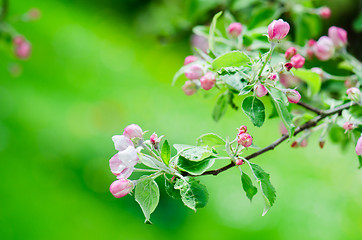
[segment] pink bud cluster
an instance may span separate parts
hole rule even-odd
[[[253,139],[252,138],[247,132],[247,127],[244,125],[242,125],[238,130],[238,137],[237,141],[239,145],[241,145],[246,148],[250,147],[252,144]]]
[[[110,192],[117,198],[123,197],[132,191],[134,185],[131,180],[126,179],[133,173],[134,167],[138,162],[139,158],[138,153],[131,139],[143,139],[143,131],[139,126],[135,124],[131,124],[124,129],[123,135],[114,135],[112,138],[115,148],[118,152],[109,160],[110,168],[112,173],[117,176],[117,180],[112,183],[110,187]]]
[[[333,57],[336,50],[343,48],[346,46],[348,41],[347,36],[347,31],[341,28],[334,26],[333,26],[329,28],[328,32],[328,36],[324,36],[320,37],[318,41],[312,43],[315,43],[311,46],[312,52],[308,52],[309,49],[307,49],[307,55],[310,57],[314,54],[319,60],[324,61],[328,60]]]
[[[193,62],[197,62],[198,58],[194,56],[187,56],[184,61],[184,65],[188,67],[185,71],[185,75],[189,80],[185,82],[185,83],[182,88],[185,94],[189,96],[195,94],[200,85],[205,90],[209,90],[214,87],[214,86],[216,82],[216,74],[212,72],[205,72],[201,65]]]
[[[285,53],[285,59],[291,61],[290,64],[292,65],[288,65],[288,68],[286,69],[290,69],[288,71],[292,68],[291,67],[297,68],[301,68],[303,67],[305,62],[305,58],[303,57],[299,54],[297,54],[297,50],[293,47],[291,47],[287,49]]]
[[[26,59],[30,56],[31,50],[31,45],[24,37],[20,36],[16,36],[13,38],[13,42],[15,46],[14,53],[15,51],[15,56],[20,59]]]

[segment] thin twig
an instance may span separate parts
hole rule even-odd
[[[344,109],[347,109],[354,105],[356,105],[356,103],[348,102],[350,103],[347,103],[332,109],[324,111],[320,110],[317,110],[321,113],[316,117],[314,118],[302,125],[296,128],[296,129],[293,135],[294,136],[305,130],[313,127],[317,125],[317,123],[328,116],[336,114],[340,114]],[[245,159],[249,160],[254,158],[268,151],[272,150],[277,146],[289,138],[289,134],[285,134],[287,135],[284,135],[268,146],[260,150],[245,157]],[[215,176],[222,172],[223,172],[235,166],[236,166],[234,162],[231,162],[231,163],[221,168],[214,170],[207,171],[202,174],[197,176],[211,175],[215,175]],[[183,177],[184,176],[194,176],[186,172],[182,172]]]
[[[297,104],[315,113],[319,115],[322,115],[323,114],[323,110],[318,109],[303,102],[299,101]]]

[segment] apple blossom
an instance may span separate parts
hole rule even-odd
[[[328,35],[329,37],[332,41],[335,47],[338,48],[344,47],[347,43],[347,31],[341,28],[334,26],[333,26],[328,29]]]
[[[216,81],[215,74],[212,72],[207,72],[205,75],[200,78],[201,87],[205,90],[210,90],[215,85]]]
[[[114,181],[110,186],[110,191],[113,195],[114,197],[119,198],[123,197],[130,193],[134,187],[134,185],[132,181],[125,179],[121,179]]]
[[[284,38],[288,33],[290,29],[290,28],[289,24],[281,19],[277,20],[273,20],[272,23],[269,24],[268,29],[268,35],[270,40],[280,40]]]
[[[239,135],[238,136],[238,140],[237,140],[239,145],[241,145],[247,148],[248,146],[249,148],[252,144],[252,140],[253,140],[251,136],[247,133],[243,133]]]
[[[182,88],[182,90],[183,90],[185,94],[189,96],[195,94],[197,90],[197,86],[195,82],[190,80],[188,81],[186,81]]]
[[[357,142],[355,150],[356,150],[357,155],[358,155],[362,156],[362,133],[361,135]]]
[[[131,146],[124,150],[119,152],[112,157],[109,161],[110,166],[112,173],[118,177],[123,178],[128,178],[131,174],[133,170],[133,167],[137,164],[139,159],[138,154],[135,148]]]
[[[234,22],[230,24],[228,28],[228,32],[231,36],[235,38],[239,36],[241,33],[243,29],[242,24],[238,22]]]
[[[115,149],[118,151],[122,151],[126,149],[130,146],[134,146],[133,142],[127,137],[123,135],[115,135],[112,137],[112,141],[114,142]]]
[[[287,49],[285,53],[285,59],[289,60],[290,58],[294,56],[297,52],[296,48],[295,47],[291,47]]]
[[[266,88],[261,84],[259,84],[255,86],[254,90],[256,94],[256,96],[260,98],[261,97],[265,96],[268,92]]]
[[[184,65],[187,65],[198,60],[199,59],[195,56],[192,55],[188,56],[187,56],[184,61]]]
[[[132,124],[128,126],[124,129],[123,135],[129,138],[129,139],[136,138],[142,138],[143,134],[143,132],[141,128],[137,125],[136,124]]]
[[[299,68],[303,67],[303,66],[305,62],[305,58],[300,55],[301,54],[297,54],[295,55],[291,58],[291,62],[294,68]]]
[[[285,90],[284,91],[284,92],[290,103],[298,103],[301,98],[301,96],[298,91],[291,89],[287,89]]]
[[[313,46],[313,51],[316,56],[319,60],[325,61],[330,59],[334,54],[335,51],[333,42],[330,38],[326,36],[323,36],[319,38],[319,39]]]
[[[204,72],[201,66],[199,65],[194,65],[190,66],[187,70],[186,68],[185,74],[186,78],[191,79],[189,80],[193,80],[200,79],[200,78],[204,73]]]

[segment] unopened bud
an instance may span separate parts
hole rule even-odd
[[[353,101],[358,103],[360,101],[361,97],[360,90],[358,88],[354,87],[347,89],[346,93],[347,93],[349,99],[351,99]]]
[[[328,29],[328,35],[329,37],[332,41],[335,47],[338,48],[344,47],[347,43],[347,31],[341,28],[334,26],[333,26]]]
[[[362,133],[361,135],[357,142],[355,150],[356,150],[356,154],[362,156]]]
[[[113,195],[114,197],[119,198],[123,197],[130,193],[134,187],[134,185],[132,181],[125,179],[121,179],[114,181],[110,186],[110,191]]]
[[[285,58],[286,60],[290,60],[296,53],[297,52],[296,48],[292,47],[291,47],[287,49],[285,53]]]
[[[273,80],[277,79],[277,74],[273,73],[269,75],[268,78],[268,79]]]
[[[252,144],[252,138],[248,133],[244,133],[239,135],[238,136],[238,144],[244,146],[246,148],[251,146]]]
[[[305,139],[303,139],[300,144],[301,147],[306,147],[307,145],[307,140]]]
[[[325,143],[325,141],[324,140],[320,140],[319,143],[320,148],[322,149],[324,147]]]
[[[235,38],[239,36],[241,33],[243,29],[242,24],[238,22],[233,22],[235,23],[231,23],[228,28],[228,32],[231,36]]]
[[[325,6],[318,9],[318,14],[324,19],[329,19],[331,15],[331,11],[330,8],[329,8]]]
[[[187,65],[198,60],[199,59],[195,56],[192,55],[188,56],[187,56],[184,61],[184,65]]]
[[[194,80],[199,79],[202,75],[203,77],[204,72],[201,66],[197,65],[193,65],[189,67],[185,72],[186,79],[187,78],[191,80]]]
[[[326,36],[321,36],[318,41],[314,44],[313,49],[314,54],[315,54],[318,59],[324,61],[328,60],[333,56],[335,51],[333,42],[330,38]]]
[[[266,88],[261,84],[259,84],[255,86],[254,90],[256,94],[256,96],[260,98],[261,97],[265,96],[268,92]]]
[[[281,19],[277,20],[273,20],[268,26],[268,35],[270,40],[280,40],[284,38],[288,33],[290,29],[290,28],[289,24]]]
[[[241,125],[239,129],[238,127],[238,135],[242,134],[247,132],[247,127],[245,125]]]
[[[292,69],[293,65],[292,63],[285,63],[284,66],[287,71],[290,71]]]
[[[291,147],[293,148],[297,148],[299,144],[297,143],[299,142],[296,141],[292,142]]]
[[[216,81],[215,74],[211,72],[207,72],[205,75],[200,78],[200,82],[201,86],[204,90],[210,90],[215,85]]]
[[[197,92],[197,86],[195,82],[190,80],[188,81],[186,81],[182,88],[182,89],[186,95],[190,96]]]
[[[142,138],[143,134],[143,132],[141,128],[137,125],[136,124],[132,124],[128,126],[124,129],[123,135],[129,138],[129,139],[136,138]]]
[[[156,133],[153,133],[150,137],[150,141],[152,145],[153,145],[155,149],[157,149],[159,144],[161,140],[160,137],[159,139]]]
[[[240,165],[239,166],[243,164],[244,163],[243,159],[237,159],[236,161],[236,165]]]
[[[300,101],[301,97],[301,96],[298,91],[291,89],[288,89],[284,90],[284,92],[290,103],[298,103]]]
[[[20,59],[27,59],[30,55],[31,50],[31,46],[29,42],[25,41],[24,41],[19,44],[15,46],[15,55]]]
[[[298,68],[302,68],[305,62],[305,58],[300,55],[301,54],[297,54],[295,55],[291,58],[291,62],[293,66],[293,67]]]

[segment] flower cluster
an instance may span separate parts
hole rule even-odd
[[[133,140],[136,142],[142,141],[143,136],[143,132],[141,128],[135,124],[127,126],[124,130],[123,135],[116,135],[111,138],[114,143],[115,149],[118,151],[109,161],[111,172],[116,175],[118,180],[115,181],[111,184],[110,189],[111,193],[116,197],[119,198],[124,196],[131,192],[135,184],[127,178],[133,173],[134,167],[139,161],[138,151],[135,147]]]

